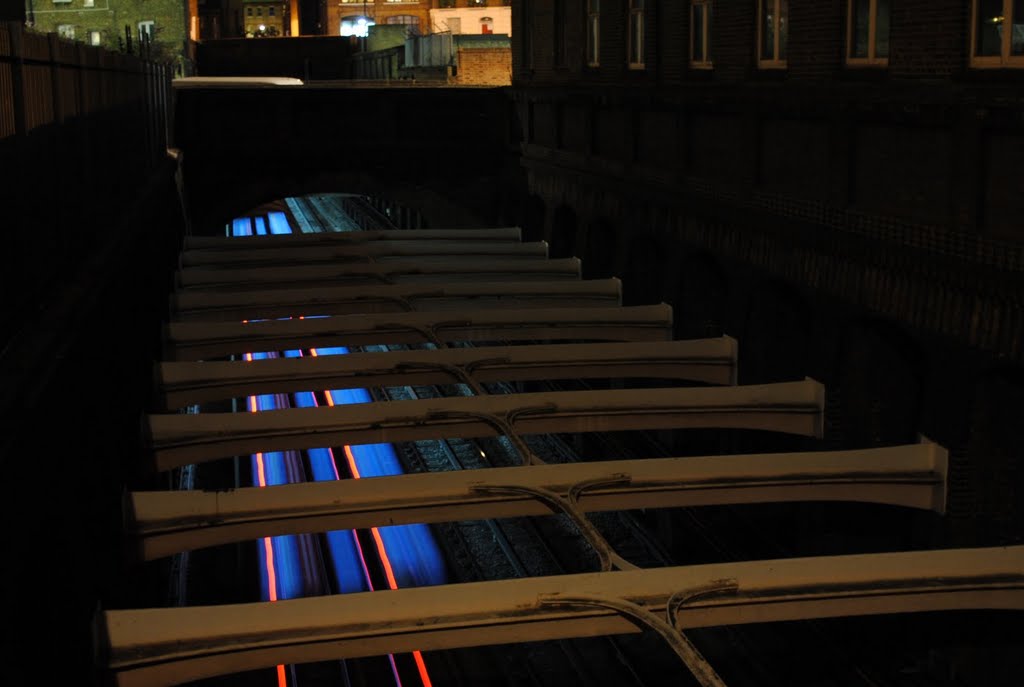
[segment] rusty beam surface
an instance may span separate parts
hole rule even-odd
[[[218,491],[181,491],[139,492],[128,494],[125,512],[126,528],[135,536],[142,559],[149,560],[188,550],[269,536],[404,524],[546,515],[552,510],[541,501],[524,495],[500,491],[503,486],[545,491],[566,497],[576,484],[598,485],[580,492],[577,503],[583,512],[789,501],[845,501],[878,503],[945,512],[947,451],[933,442],[885,448],[830,452],[743,455],[609,461],[444,472]]]
[[[485,280],[518,281],[564,279],[579,279],[581,262],[576,258],[552,259],[485,259],[467,256],[459,259],[437,260],[401,261],[378,263],[350,263],[338,265],[315,265],[222,269],[210,267],[196,267],[179,270],[176,277],[179,288],[228,289],[254,289],[263,290],[277,286],[291,288],[307,286],[369,283],[448,282],[455,280],[478,281]]]
[[[332,232],[298,233],[282,235],[257,235],[242,237],[202,236],[186,236],[184,242],[185,251],[210,250],[234,251],[240,248],[248,249],[259,248],[274,249],[285,246],[349,245],[377,241],[402,240],[463,241],[468,240],[477,241],[521,242],[522,234],[519,227],[484,229],[396,229]]]
[[[315,390],[461,383],[468,374],[481,383],[526,381],[552,379],[641,378],[685,380],[720,385],[736,384],[737,342],[728,336],[710,339],[652,342],[534,345],[403,351],[243,361],[168,362],[159,364],[155,371],[160,404],[167,409],[198,403],[264,393],[283,393]]]
[[[287,245],[271,250],[241,247],[231,250],[200,250],[183,252],[180,257],[181,267],[216,266],[227,268],[264,265],[295,265],[324,263],[371,262],[398,259],[441,259],[453,257],[496,258],[545,258],[549,255],[547,242],[532,242],[474,241],[465,239],[461,241],[407,240],[383,240],[359,243],[321,243],[314,245]]]
[[[247,323],[178,322],[165,325],[166,357],[171,360],[200,360],[247,353],[327,346],[354,346],[426,343],[435,338],[439,341],[509,341],[580,340],[611,341],[666,341],[672,336],[672,307],[663,304],[650,306],[497,310],[478,309],[459,312],[413,312],[364,315],[345,315],[312,319],[273,320]]]
[[[596,280],[561,280],[550,282],[497,282],[342,286],[233,292],[183,291],[172,295],[170,302],[172,318],[178,321],[240,321],[249,319],[312,315],[480,309],[485,308],[521,309],[528,308],[567,308],[621,305],[621,282],[616,278]]]
[[[395,653],[640,632],[635,623],[612,606],[630,604],[665,618],[679,631],[695,628],[820,618],[917,612],[995,609],[1024,610],[1024,546],[1013,546],[753,561],[481,582],[234,605],[108,611],[97,614],[95,633],[100,662],[120,687],[155,687],[270,666]]]
[[[224,457],[268,451],[457,437],[469,438],[515,434],[521,435],[563,432],[592,432],[691,428],[733,428],[756,429],[808,436],[821,435],[824,389],[819,383],[810,380],[754,386],[533,393],[476,397],[460,397],[283,410],[255,413],[159,414],[143,418],[156,469],[163,470]]]

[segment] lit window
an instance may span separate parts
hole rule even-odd
[[[393,15],[385,19],[385,24],[398,25],[419,25],[419,18],[412,15]]]
[[[629,68],[644,68],[644,0],[629,0],[628,52]]]
[[[75,29],[73,25],[69,24],[61,24],[57,26],[57,32],[59,37],[62,38],[72,40],[75,38]]]
[[[600,0],[587,0],[587,20],[586,43],[586,56],[588,66],[599,66],[600,48]]]
[[[690,30],[690,65],[695,68],[706,69],[712,68],[711,53],[710,48],[712,4],[711,0],[691,0]]]
[[[972,14],[971,67],[1024,67],[1024,0],[975,0]]]
[[[493,34],[493,17],[482,17],[480,21],[481,34]]]
[[[786,50],[788,34],[788,0],[759,0],[758,44],[759,66],[763,68],[777,68],[786,66]]]
[[[83,7],[88,8],[94,7],[94,0],[83,0]]]
[[[890,0],[849,0],[847,23],[847,64],[854,66],[887,66],[889,55],[890,17]]]
[[[369,27],[376,23],[364,16],[347,16],[341,18],[340,31],[340,36],[346,36],[367,37]]]
[[[480,7],[487,6],[487,0],[467,0],[467,6],[474,7]]]
[[[101,32],[96,30],[89,31],[89,44],[93,46],[101,46]]]

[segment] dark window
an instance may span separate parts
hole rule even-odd
[[[565,23],[566,19],[565,0],[553,0],[553,63],[557,66],[562,66],[566,63],[565,36]]]

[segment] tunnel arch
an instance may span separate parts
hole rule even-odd
[[[193,233],[217,233],[224,224],[256,207],[287,197],[337,192],[383,198],[419,212],[430,227],[467,228],[485,226],[486,222],[473,210],[454,201],[430,187],[406,182],[400,179],[383,178],[373,173],[343,171],[296,174],[292,179],[278,174],[226,178],[217,186],[216,193],[204,191],[198,199],[195,186],[184,185],[182,194]]]
[[[632,239],[623,279],[624,304],[630,305],[661,303],[664,299],[664,258],[666,249],[663,241],[649,234],[644,234]]]
[[[617,243],[618,236],[616,230],[610,221],[604,218],[599,218],[590,223],[587,230],[585,239],[582,262],[583,277],[588,279],[613,277],[616,269]]]
[[[720,336],[726,333],[729,318],[730,284],[725,270],[715,257],[705,252],[690,252],[680,263],[675,291],[674,306],[675,334],[677,338],[687,339]]]
[[[550,246],[550,254],[552,258],[560,258],[573,257],[576,251],[579,222],[576,212],[568,205],[562,204],[555,209],[552,218],[549,242]]]
[[[811,309],[805,299],[790,285],[777,280],[764,280],[754,284],[747,301],[744,326],[740,340],[741,382],[755,384],[799,380],[809,375],[810,343],[813,317]]]
[[[523,242],[534,242],[544,240],[546,227],[547,211],[546,205],[543,199],[536,194],[532,194],[527,198],[522,221]]]
[[[847,447],[856,448],[916,442],[919,433],[926,373],[925,354],[923,348],[905,332],[888,322],[874,319],[858,319],[847,324],[842,340],[839,361],[832,397],[838,395],[841,442]]]
[[[1024,414],[1024,371],[1018,368],[997,367],[987,370],[977,380],[972,391],[968,427],[967,456],[961,457],[963,474],[967,486],[966,493],[951,493],[950,498],[958,500],[956,511],[968,519],[969,539],[976,545],[1003,545],[1018,542],[1024,529],[1024,460],[1019,451],[1024,442],[1024,425],[1020,422]]]

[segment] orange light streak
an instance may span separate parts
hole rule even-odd
[[[398,589],[392,566],[387,554],[378,527],[371,527],[371,533],[375,542],[377,550],[384,568],[389,587],[393,590]],[[415,649],[412,654],[424,687],[432,687],[432,683],[421,652]],[[361,477],[350,446],[346,445],[344,449],[346,461],[353,478],[360,479]],[[329,407],[334,407],[335,403],[331,391],[326,390],[325,395]],[[318,356],[316,349],[309,349],[313,358]]]
[[[272,541],[270,537],[264,537],[263,542],[267,562],[266,566],[268,577],[268,595],[271,602],[277,601],[276,578]],[[255,454],[257,466],[258,482],[260,487],[267,487],[265,472],[263,452]],[[287,687],[287,677],[284,664],[278,664],[277,669],[278,687]],[[256,396],[248,396],[247,400],[248,410],[253,413],[258,412],[258,408]],[[251,362],[253,358],[251,353],[247,353],[243,355],[247,362]]]

